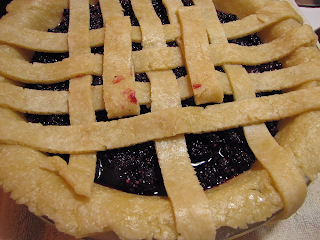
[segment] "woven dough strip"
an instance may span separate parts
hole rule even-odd
[[[61,33],[54,33],[39,31],[32,29],[25,28],[6,23],[0,23],[0,30],[3,34],[0,35],[0,42],[3,43],[10,44],[36,51],[49,52],[68,52],[67,38],[67,34]],[[278,2],[273,2],[266,6],[255,14],[250,15],[250,16],[240,20],[224,24],[222,26],[228,39],[233,39],[249,35],[263,29],[268,26],[288,18],[293,18],[300,22],[301,22],[301,18],[286,1],[282,1]],[[176,18],[174,8],[170,7],[169,9],[173,11],[173,13],[168,12],[170,23],[171,24],[163,26],[166,40],[167,42],[172,41],[181,36],[180,25],[170,19],[171,15]],[[105,28],[90,30],[90,46],[92,47],[103,46]],[[132,38],[133,42],[141,42],[141,34],[140,27],[132,27]],[[278,9],[283,9],[279,14],[268,14],[275,12],[279,13]],[[178,6],[182,6],[181,2],[177,1]],[[268,17],[263,18],[266,14]],[[114,12],[119,12],[115,10]]]
[[[317,36],[309,25],[303,25],[303,26],[288,32],[279,38],[269,43],[249,47],[226,43],[224,44],[211,44],[210,47],[214,66],[220,66],[224,64],[234,64],[253,65],[265,63],[280,59],[290,54],[300,47],[306,45],[311,44],[316,42]],[[172,69],[182,65],[180,49],[174,48],[160,48],[156,51],[142,50],[133,52],[134,64],[136,72],[145,72],[153,70],[160,70],[170,68]],[[297,41],[293,42],[287,42],[293,38],[297,38]],[[161,56],[166,56],[166,59],[158,58]],[[216,59],[215,56],[221,56],[221,59]]]
[[[307,186],[304,177],[299,169],[294,163],[293,156],[276,142],[270,133],[265,124],[261,124],[246,126],[243,129],[245,136],[249,146],[261,164],[265,167],[272,179],[281,198],[284,205],[284,210],[275,218],[279,220],[287,218],[297,211],[304,202],[307,192]],[[226,65],[224,67],[229,77],[233,89],[235,101],[255,97],[255,93],[250,80],[246,71],[242,66]]]
[[[210,55],[209,44],[206,30],[204,26],[201,8],[195,7],[188,7],[178,9],[178,16],[181,24],[182,36],[182,40],[180,46],[184,56],[186,66],[193,90],[195,103],[198,105],[206,103],[215,102],[221,103],[223,100],[223,92]]]
[[[175,215],[175,219],[178,233],[184,239],[213,239],[215,235],[215,228],[213,221],[212,213],[209,208],[209,203],[207,197],[196,176],[189,157],[184,135],[178,135],[174,137],[157,140],[155,142],[155,146],[167,194],[172,204]],[[151,85],[151,111],[155,112],[162,109],[171,108],[181,108],[181,105],[177,81],[172,71],[152,72],[148,73]],[[170,88],[166,87],[170,84]]]
[[[177,10],[182,7],[183,7],[183,3],[181,1],[177,0],[163,0],[162,2],[165,7],[166,7],[167,11],[167,15],[170,23],[169,25],[175,25],[179,26],[179,34],[181,34],[180,27],[180,26],[178,23],[178,18],[176,14]],[[166,30],[165,27],[167,25],[164,25],[164,30]],[[174,39],[178,38],[178,36],[177,35]]]
[[[179,135],[172,138],[164,138],[155,141],[155,146],[162,175],[167,194],[173,207],[175,223],[179,235],[178,238],[185,239],[211,239],[215,238],[215,227],[213,221],[212,213],[209,208],[209,203],[207,197],[200,184],[191,165],[184,135]],[[178,84],[175,76],[172,70],[159,72],[155,71],[146,73],[150,79],[151,91],[151,111],[156,113],[160,110],[174,108],[181,108],[181,99]],[[138,1],[132,1],[133,7],[137,18],[141,27],[143,41],[142,45],[145,49],[162,48],[166,48],[162,25],[152,7],[150,2],[140,2],[140,0],[138,5]],[[154,23],[156,18],[157,20],[155,28],[150,29],[150,23]]]
[[[310,25],[302,25],[301,27],[293,29],[289,31],[280,37],[275,40],[271,42],[256,46],[250,47],[246,47],[234,44],[219,44],[219,46],[212,46],[212,55],[214,64],[218,66],[224,64],[236,64],[253,65],[265,63],[280,59],[288,55],[298,48],[308,44],[311,44],[317,41],[317,36],[312,29]],[[296,41],[291,42],[290,39],[296,39]],[[218,59],[214,56],[223,56]],[[222,54],[227,52],[229,54]]]
[[[141,27],[141,35],[142,37],[141,44],[144,48],[157,47],[162,47],[166,46],[165,34],[160,20],[156,14],[153,7],[151,2],[147,0],[132,0],[131,3],[133,9]]]
[[[70,58],[66,59],[61,62],[49,64],[31,64],[25,61],[8,57],[0,56],[0,74],[5,77],[15,80],[27,83],[55,83],[86,74],[98,75],[102,75],[102,56],[91,54],[74,59]],[[219,66],[223,64],[235,64],[254,65],[269,62],[283,58],[293,52],[298,48],[305,45],[313,43],[317,40],[317,36],[313,31],[311,27],[306,24],[296,29],[293,29],[274,41],[269,43],[252,47],[246,47],[233,44],[219,44],[219,46],[212,47],[211,52],[214,65]],[[177,67],[183,66],[180,48],[164,48],[162,47],[151,50],[149,49],[133,52],[133,63],[135,71],[139,73],[154,70],[164,70],[173,69]],[[297,38],[297,40],[291,44],[288,43],[288,39]],[[224,59],[215,59],[215,56],[225,56]],[[226,55],[222,53],[230,52]],[[61,71],[62,68],[66,71]]]
[[[78,126],[44,126],[40,124],[34,124],[17,121],[10,121],[0,118],[0,141],[27,146],[46,152],[75,153],[99,151],[127,146],[141,142],[172,136],[183,133],[197,133],[215,131],[258,123],[276,120],[296,115],[308,111],[316,110],[320,108],[320,88],[316,87],[314,88],[301,90],[284,94],[245,100],[228,103],[221,105],[209,106],[205,109],[198,107],[188,107],[180,109],[174,108],[161,110],[154,113],[150,113],[137,116],[133,118],[124,119],[104,123],[100,122]],[[128,137],[124,139],[120,136],[124,134]],[[45,145],[43,141],[48,141]],[[229,117],[232,114],[233,118]]]
[[[23,113],[54,114],[68,114],[68,107],[67,103],[68,93],[67,91],[39,91],[20,87],[3,82],[0,82],[0,106],[8,107]],[[273,71],[261,73],[250,73],[249,76],[256,92],[262,92],[276,90],[282,90],[298,86],[304,83],[320,80],[320,62],[315,61]],[[150,104],[150,83],[135,82],[136,96],[139,105],[143,105]],[[189,98],[193,96],[192,86],[191,86],[187,77],[182,77],[178,79],[181,99]],[[94,86],[92,89],[94,109],[96,110],[103,110],[104,106],[102,90],[102,86]],[[223,87],[224,94],[231,95],[232,93],[231,88],[225,73],[217,72],[221,83]]]
[[[216,228],[213,215],[209,206],[209,201],[201,185],[191,164],[184,135],[181,134],[174,137],[164,139],[156,140],[155,143],[158,159],[167,193],[174,210],[177,229],[181,239],[215,239],[216,232]],[[150,80],[151,90],[151,113],[162,109],[171,108],[181,108],[181,98],[178,83],[172,71],[164,72],[151,72],[147,73]],[[187,66],[192,75],[196,77],[196,81],[200,79],[215,100],[219,98],[219,94],[222,95],[222,90],[216,75],[216,79],[209,78],[204,81],[199,77],[198,79],[199,70],[208,74],[215,73],[214,66],[208,61],[205,63],[208,68],[199,68],[199,63],[187,58]],[[201,29],[196,34],[201,36],[200,44],[196,44],[191,40],[194,36],[188,28],[187,33],[183,32],[183,45],[184,55],[188,55],[191,59],[194,52],[190,51],[191,46],[197,46],[207,51],[207,57],[210,56],[208,49],[208,40],[206,36],[205,29]],[[201,20],[201,12],[193,8],[178,8],[179,13],[186,10],[185,14],[197,15]],[[204,102],[209,101],[205,95],[195,91],[195,98],[196,102]],[[189,22],[185,15],[181,17],[180,13],[179,20],[184,23]],[[215,80],[213,83],[206,85],[210,80]],[[214,89],[217,84],[219,88],[216,92]],[[191,83],[195,81],[192,76]],[[207,60],[205,55],[203,60]]]
[[[9,79],[19,81],[25,83],[42,83],[47,84],[60,82],[81,76],[86,75],[102,75],[102,56],[97,54],[96,55],[89,53],[91,54],[79,55],[70,57],[65,59],[60,62],[52,63],[48,64],[36,63],[30,63],[27,61],[16,58],[8,57],[1,54],[0,61],[0,74],[5,77]]]
[[[140,107],[136,98],[135,82],[133,64],[132,60],[131,25],[129,17],[123,17],[122,8],[120,2],[116,1],[101,1],[100,3],[105,29],[106,30],[104,44],[104,52],[103,79],[103,92],[105,107],[109,119],[116,118],[120,118],[124,116],[140,115]]]
[[[104,56],[103,79],[104,98],[105,106],[109,119],[140,114],[140,108],[137,101],[134,80],[134,71],[132,61],[132,57],[131,50],[132,52],[131,39],[131,26],[129,17],[122,18],[116,17],[110,17],[104,20],[107,31],[104,48],[105,53]]]
[[[95,174],[96,164],[96,153],[88,153],[84,154],[71,154],[69,160],[69,164],[64,166],[65,162],[64,160],[58,157],[54,158],[54,163],[64,167],[55,169],[60,172],[59,173],[74,189],[77,194],[90,197]],[[95,122],[95,112],[93,107],[91,86],[92,80],[92,75],[87,75],[69,80],[69,90],[68,101],[70,121],[71,125],[81,125]],[[89,32],[90,18],[88,4],[89,6],[89,1],[70,0],[70,21],[68,35],[68,43],[70,56],[82,56],[91,52],[89,41]]]
[[[290,3],[283,1],[272,1],[267,5],[256,12],[256,14],[252,14],[240,20],[227,23],[222,25],[224,29],[227,38],[231,39],[243,37],[258,32],[263,29],[286,19],[294,19],[302,24],[302,19],[300,15],[291,7]]]
[[[280,215],[277,216],[277,219],[282,219],[287,218],[297,211],[297,210],[303,203],[306,196],[307,189],[303,175],[301,173],[293,162],[292,155],[279,145],[271,135],[264,123],[254,125],[244,126],[243,129],[246,139],[250,148],[258,160],[269,173],[283,202],[284,208]],[[255,98],[255,91],[249,75],[243,66],[239,65],[222,65],[227,74],[232,89],[233,95],[235,101],[253,98]],[[220,30],[218,43],[223,43],[227,42],[227,38],[222,36],[225,33]],[[218,18],[216,18],[215,22],[219,22]],[[219,31],[219,27],[215,29]]]

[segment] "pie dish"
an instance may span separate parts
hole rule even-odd
[[[26,205],[32,213],[51,219],[59,230],[78,237],[85,237],[113,230],[122,239],[214,239],[221,226],[244,229],[250,224],[264,222],[276,213],[274,221],[288,218],[302,205],[307,192],[306,179],[315,180],[320,172],[319,151],[317,147],[319,143],[320,73],[320,54],[316,47],[317,37],[309,25],[302,25],[302,19],[287,1],[255,0],[240,1],[204,0],[183,1],[163,0],[168,21],[161,21],[156,11],[157,1],[132,0],[130,4],[136,18],[124,16],[124,7],[130,1],[99,0],[104,28],[89,30],[90,20],[89,4],[98,5],[96,1],[36,0],[31,1],[15,0],[7,8],[8,14],[0,20],[0,107],[0,162],[0,184],[17,203]],[[256,159],[249,170],[227,178],[218,186],[203,187],[199,182],[193,166],[203,164],[198,161],[192,165],[186,141],[190,135],[207,134],[242,127],[246,141]],[[96,166],[100,155],[108,155],[112,151],[151,142],[155,149],[165,188],[165,194],[141,194],[139,180],[123,179],[131,187],[124,191],[94,183],[105,170]],[[45,126],[35,121],[34,115],[69,115],[67,126]],[[35,52],[67,53],[62,61],[41,63],[34,61]],[[282,70],[249,73],[250,67],[274,61],[282,65]],[[242,46],[229,42],[256,33],[263,43],[253,46]],[[31,89],[36,84],[59,84],[68,80],[68,90],[56,91]],[[47,32],[58,26],[63,17],[64,9],[69,9],[69,21],[66,33]],[[240,19],[227,23],[220,23],[216,10],[237,15]],[[278,130],[274,138],[264,123],[277,121]],[[187,74],[177,80],[174,71],[185,66]],[[108,120],[98,121],[97,111],[106,110]],[[103,86],[92,86],[94,76],[103,77]],[[181,100],[193,98],[196,106],[181,104]],[[139,75],[148,77],[149,83],[134,81]],[[224,162],[229,162],[228,157],[220,148],[218,153]],[[223,102],[224,95],[232,95],[235,101]],[[256,97],[255,93],[272,92],[269,96]],[[151,106],[151,111],[145,114],[141,105]],[[224,165],[226,172],[234,172],[235,168]],[[92,51],[104,45],[103,54]],[[68,164],[62,154],[68,154]],[[135,21],[140,26],[131,26]]]

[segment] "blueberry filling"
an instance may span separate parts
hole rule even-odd
[[[170,42],[168,42],[166,43],[168,47],[178,47],[178,44],[174,41]]]
[[[124,14],[124,16],[130,16],[131,24],[133,26],[139,26],[139,23],[136,17],[132,8],[131,1],[129,0],[120,0],[120,2],[122,6]]]
[[[135,73],[135,81],[142,82],[149,82],[149,81],[148,77],[146,73]]]
[[[95,182],[103,185],[127,192],[146,195],[166,195],[162,177],[153,141],[141,144],[130,147],[120,149],[103,151],[97,153],[97,158],[96,177]]]
[[[255,157],[248,146],[241,127],[224,131],[201,134],[186,134],[185,136],[189,155],[194,168],[203,188],[208,189],[220,184],[248,170],[255,161]],[[119,149],[103,151],[97,153],[97,160],[95,182],[99,184],[120,190],[126,192],[145,195],[166,195],[162,177],[153,141],[133,146]],[[44,125],[70,125],[69,115],[53,115],[47,116],[30,114],[26,114],[26,117],[29,122],[40,123]],[[33,58],[33,62],[49,63],[60,61],[68,56],[68,53],[42,53],[36,52]],[[90,29],[94,29],[103,27],[103,22],[99,4],[90,7],[91,23]],[[280,63],[275,62],[254,66],[244,66],[248,72],[260,72],[276,70],[282,67]],[[48,85],[38,84],[35,85],[29,84],[25,87],[41,90],[68,90],[68,80],[66,82]],[[256,33],[243,38],[231,40],[229,42],[246,46],[262,44]],[[132,9],[131,2],[127,0],[120,0],[123,9],[124,15],[130,16],[132,25],[139,26],[139,24]],[[161,1],[151,0],[155,10],[164,25],[169,23],[165,8]],[[55,28],[48,30],[52,32],[68,32],[69,11],[65,9],[62,22]],[[223,13],[218,11],[219,20],[224,23],[238,19],[235,15]],[[172,70],[177,78],[187,75],[187,71],[185,67],[179,67]],[[96,112],[96,121],[108,121],[107,112],[104,110]],[[135,73],[135,81],[148,82],[149,80],[145,73]],[[266,123],[269,130],[273,136],[277,133],[277,122]],[[192,97],[181,102],[183,107],[192,106],[196,106]],[[103,82],[102,76],[93,76],[93,85],[101,85]],[[141,43],[132,43],[132,47],[133,51],[138,51],[142,49]],[[103,54],[103,47],[92,48],[93,53]],[[233,101],[233,96],[224,96],[224,102],[229,102]],[[149,108],[145,106],[141,106],[141,114],[149,112]],[[188,6],[193,5],[193,1],[183,0],[183,5]],[[270,94],[276,94],[280,92],[274,92],[270,93],[258,93],[257,97]],[[171,42],[166,44],[170,47],[177,47],[176,42]],[[70,156],[66,155],[58,155],[68,162]],[[223,71],[222,67],[216,67],[217,70]]]
[[[179,78],[187,75],[187,71],[185,67],[179,67],[175,69],[173,69],[173,71],[177,79]]]
[[[66,33],[68,32],[69,22],[69,18],[70,14],[69,9],[65,9],[63,13],[63,17],[61,22],[60,22],[58,26],[53,29],[49,29],[48,31],[50,32],[61,33]]]
[[[190,6],[194,5],[193,1],[191,0],[182,0],[183,5],[186,6]]]
[[[40,123],[45,126],[49,125],[53,125],[66,126],[70,125],[70,122],[69,115],[54,115],[56,114],[48,115],[44,115],[30,114],[26,113],[25,116],[28,122],[39,123]]]
[[[243,134],[242,128],[237,128],[224,131],[201,134],[186,134],[186,139],[188,150],[192,164],[197,172],[197,176],[203,188],[206,189],[213,187],[220,184],[249,169],[251,165],[255,160],[254,154],[250,151]]]
[[[255,157],[248,145],[245,138],[242,127],[222,131],[199,134],[185,134],[188,151],[192,165],[196,171],[197,176],[203,188],[208,189],[223,183],[232,178],[250,169],[251,165],[256,161]],[[273,137],[277,132],[277,122],[267,122],[266,125]],[[183,107],[192,106],[196,106],[193,98],[189,98],[181,102]],[[225,94],[223,102],[233,102],[233,97]],[[264,95],[276,94],[280,92],[271,92],[269,93],[262,93]],[[212,104],[205,104],[201,107],[205,107]],[[262,94],[257,94],[258,98]]]
[[[152,2],[154,9],[156,13],[160,19],[163,25],[166,24],[170,24],[169,21],[167,14],[166,8],[164,6],[162,2],[162,0],[152,0]]]
[[[90,29],[98,29],[103,27],[103,21],[102,14],[101,12],[99,3],[96,5],[90,5]]]

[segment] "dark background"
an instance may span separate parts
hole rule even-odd
[[[1,17],[6,14],[6,12],[5,8],[8,3],[12,1],[13,0],[0,0],[0,17]]]

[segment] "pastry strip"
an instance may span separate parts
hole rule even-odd
[[[12,25],[3,23],[0,23],[0,32],[2,33],[0,36],[0,42],[2,43],[9,44],[24,48],[36,51],[49,52],[68,52],[68,47],[67,34],[63,33],[56,33],[40,31]]]
[[[261,74],[249,74],[253,85],[256,92],[276,90],[281,90],[290,88],[295,87],[308,82],[315,81],[319,81],[320,71],[320,61],[316,61],[312,62],[303,63],[295,66],[285,68],[275,71],[265,72]]]
[[[307,194],[307,187],[305,179],[301,171],[294,163],[293,156],[276,142],[269,132],[265,125],[259,124],[245,127],[244,132],[249,145],[252,150],[268,172],[271,177],[276,188],[282,200],[285,209],[272,221],[282,220],[289,217],[299,209],[304,202]],[[268,151],[261,151],[261,148],[268,148]]]
[[[225,33],[221,23],[220,22],[217,15],[217,12],[212,1],[213,0],[195,0],[193,1],[195,5],[201,7],[203,19],[204,24],[209,38],[210,44],[221,43],[226,43],[227,41]]]
[[[174,40],[180,36],[181,36],[180,27],[180,25],[176,23],[177,24],[170,24],[162,25],[165,36],[166,43],[167,42],[169,42],[176,41]],[[140,26],[132,26],[132,42],[142,43],[142,35]],[[97,44],[101,42],[101,40],[97,39],[92,42]]]
[[[69,56],[83,56],[91,52],[89,40],[89,29],[90,23],[89,4],[88,0],[83,1],[81,0],[70,0],[70,20],[68,34]],[[79,76],[76,78],[70,79],[69,84],[69,93],[68,97],[69,109],[70,121],[72,125],[80,125],[86,123],[95,122],[95,117],[92,100],[92,92],[91,90],[92,76],[88,75],[83,76]]]
[[[179,135],[174,137],[156,140],[155,143],[158,159],[165,185],[167,194],[172,204],[175,215],[175,219],[178,233],[184,239],[214,239],[215,233],[215,228],[213,224],[213,218],[209,206],[207,197],[196,176],[189,157],[184,135]],[[172,71],[152,72],[147,73],[151,86],[151,111],[155,112],[162,109],[171,108],[181,108],[181,103],[177,81]],[[170,88],[167,87],[169,84]]]
[[[300,114],[304,112],[320,109],[320,87],[314,87],[284,94],[239,101],[217,105],[209,106],[204,109],[200,107],[170,108],[151,113],[136,116],[132,118],[123,119],[109,122],[100,122],[76,126],[44,126],[40,124],[34,124],[17,121],[11,121],[0,118],[0,142],[5,143],[19,144],[24,146],[28,146],[45,152],[74,153],[101,151],[108,149],[119,148],[135,144],[157,139],[174,136],[184,133],[198,133],[216,131],[281,119]]]
[[[39,114],[68,114],[68,108],[67,103],[68,91],[41,91],[30,89],[25,89],[21,87],[12,85],[5,83],[0,83],[0,106],[9,107],[25,114],[25,112]],[[256,92],[262,92],[276,90],[282,90],[294,87],[308,82],[320,80],[320,62],[312,62],[308,63],[302,64],[279,70],[261,73],[250,73],[249,76]],[[150,104],[150,83],[135,82],[136,96],[139,105],[143,105]],[[192,87],[187,76],[177,79],[179,85],[180,95],[182,100],[192,97],[193,95]],[[104,109],[102,86],[91,87],[92,91],[94,108],[96,111]],[[223,87],[224,94],[232,95],[231,88],[225,73],[217,72],[220,82]]]
[[[22,87],[0,82],[0,106],[8,107],[17,111],[25,113],[38,113],[33,110],[36,109],[42,109],[41,113],[48,114],[68,114],[68,104],[67,100],[68,96],[68,91],[40,91],[31,89],[23,88]]]
[[[105,107],[109,119],[116,118],[120,118],[124,116],[138,115],[140,112],[140,107],[136,98],[134,73],[132,59],[131,27],[130,18],[128,17],[110,17],[104,20],[106,28],[104,51],[103,79],[104,99]]]
[[[287,218],[297,211],[303,203],[306,196],[307,190],[304,177],[294,163],[291,155],[274,140],[264,123],[255,125],[244,126],[243,130],[247,141],[251,149],[257,158],[267,170],[271,177],[276,187],[284,205],[284,210],[275,219],[283,219]],[[234,100],[241,100],[255,97],[255,91],[248,74],[242,66],[224,65],[224,68],[227,74],[233,91]],[[223,44],[224,40],[223,38],[218,38]],[[260,16],[260,20],[262,20],[262,16]]]
[[[0,35],[0,42],[36,51],[47,52],[68,52],[68,46],[67,33],[59,33],[45,32],[26,28],[13,25],[9,23],[0,23],[0,31],[4,33]],[[90,36],[89,34],[90,43],[90,47],[96,47],[103,46],[105,30],[104,26],[103,28],[95,29],[90,30]],[[167,42],[173,41],[181,35],[180,30],[179,24],[170,24],[162,26],[165,34],[165,38]],[[132,26],[132,35],[131,37],[133,42],[141,42],[141,31],[139,26]],[[110,14],[121,15],[117,13],[118,12],[113,13],[111,12]],[[122,17],[124,12],[121,12]]]
[[[9,79],[16,80],[25,83],[42,83],[47,84],[61,82],[69,79],[74,78],[85,75],[102,75],[102,56],[98,54],[87,54],[83,55],[75,56],[64,59],[60,62],[52,63],[48,64],[38,63],[30,63],[21,59],[4,56],[2,55],[0,58],[0,75],[5,77]]]
[[[119,1],[117,0],[99,0],[101,12],[104,20],[110,17],[117,17],[122,18],[123,16],[123,9]],[[103,30],[103,34],[105,33],[106,29],[101,29]],[[103,40],[105,37],[106,36],[102,36]],[[105,41],[102,41],[101,45],[103,45],[103,42]],[[91,37],[91,34],[90,35]]]
[[[307,188],[304,177],[298,168],[294,163],[293,156],[278,144],[272,136],[265,125],[262,123],[260,124],[245,126],[243,129],[248,144],[259,161],[265,168],[271,177],[281,198],[284,205],[284,210],[275,218],[279,219],[283,219],[287,218],[297,211],[299,207],[303,204],[307,192]],[[224,68],[229,78],[233,91],[235,100],[242,100],[250,98],[255,98],[255,93],[249,77],[245,69],[240,66],[225,65]]]
[[[70,17],[68,33],[68,48],[70,57],[74,56],[86,54],[90,54],[91,52],[90,48],[89,31],[90,21],[89,12],[89,1],[82,1],[70,0]]]
[[[279,38],[269,43],[262,44],[257,46],[250,46],[250,47],[233,44],[224,43],[220,44],[210,44],[210,51],[214,66],[220,66],[224,64],[233,64],[254,65],[271,62],[275,60],[278,60],[292,53],[298,48],[316,42],[317,36],[309,25],[303,25],[303,26],[290,30]],[[174,48],[159,48],[152,51],[149,49],[133,52],[134,66],[136,72],[146,72],[152,70],[165,70],[170,68],[172,69],[183,65],[180,49]],[[160,56],[166,56],[165,59],[160,60]],[[290,41],[294,38],[297,41]]]
[[[144,49],[140,51],[136,51],[132,52],[134,67],[136,73],[142,73],[150,71],[163,70],[170,70],[178,67],[185,66],[181,54],[181,49],[177,47],[158,47],[154,48]],[[1,74],[1,68],[0,71]]]
[[[200,239],[215,239],[216,229],[213,216],[209,206],[209,201],[196,175],[196,173],[191,164],[187,150],[186,143],[183,135],[177,135],[177,136],[155,141],[157,154],[168,196],[172,204],[175,214],[175,219],[178,233],[181,235],[182,239]]]
[[[228,39],[233,39],[249,35],[255,33],[268,26],[285,19],[292,18],[300,22],[301,22],[301,18],[293,8],[285,1],[275,1],[267,5],[262,9],[257,12],[257,14],[253,14],[243,19],[227,23],[221,25],[224,29],[226,35]],[[45,52],[68,52],[67,38],[67,34],[61,33],[44,32],[12,25],[7,23],[0,23],[0,30],[3,34],[0,35],[0,42],[7,43],[28,49]],[[181,37],[180,26],[177,22],[177,17],[175,13],[178,7],[183,6],[180,0],[170,0],[168,1],[163,1],[164,5],[167,6],[170,23],[171,24],[163,26],[166,41],[174,41],[176,38]],[[103,46],[105,28],[90,30],[90,47]],[[132,29],[132,42],[141,42],[141,32],[140,27],[134,26]],[[119,4],[117,0],[116,3],[110,4],[112,8],[109,13],[123,16],[123,12],[119,12]],[[177,6],[172,7],[173,3]],[[278,11],[282,8],[281,12]],[[276,12],[278,14],[272,14]]]
[[[295,11],[287,1],[272,1],[267,5],[259,10],[254,14],[248,16],[240,20],[234,21],[228,23],[222,24],[226,35],[228,39],[232,39],[239,38],[253,34],[271,25],[281,21],[289,18],[294,19],[302,24],[302,19],[300,15]]]
[[[165,35],[161,21],[155,12],[153,7],[151,1],[147,0],[132,0],[131,2],[135,15],[138,19],[141,31],[142,39],[141,43],[144,48],[155,47],[165,47],[166,45]]]
[[[183,134],[182,136],[177,136],[173,139],[164,139],[155,142],[158,157],[166,189],[173,206],[175,215],[176,227],[179,234],[184,239],[210,239],[215,237],[215,229],[211,221],[202,221],[213,217],[208,207],[208,200],[201,187],[192,167],[187,152],[187,148]],[[167,108],[173,108],[181,106],[178,85],[172,70],[163,72],[149,72],[146,74],[150,77],[151,89],[151,111],[157,112],[159,110]],[[133,8],[141,26],[142,38],[142,47],[150,49],[154,47],[166,47],[163,29],[158,18],[154,29],[150,29],[150,22],[154,23],[156,15],[154,11],[150,9],[150,0],[148,4],[143,1],[145,6],[149,6],[148,15],[144,10],[140,4],[141,11],[137,11],[139,8],[138,1],[132,1]],[[181,181],[183,178],[190,179],[188,188],[194,190],[194,193],[188,197],[181,198],[179,193],[184,193],[189,192]],[[172,167],[174,162],[181,168],[176,172],[177,168]],[[177,181],[174,180],[179,180],[182,185],[181,187]],[[165,158],[170,155],[170,159]]]
[[[54,83],[63,81],[81,75],[87,74],[98,75],[102,75],[102,56],[98,54],[89,54],[81,57],[72,57],[65,59],[61,62],[49,64],[42,64],[36,63],[32,64],[22,60],[14,58],[2,56],[0,58],[0,74],[5,77],[27,83]],[[316,41],[317,37],[309,25],[304,25],[296,29],[291,30],[279,38],[269,43],[251,47],[246,47],[233,44],[212,44],[211,49],[211,55],[214,65],[218,66],[229,63],[234,64],[254,65],[278,60],[288,55],[298,48]],[[184,65],[182,60],[181,53],[179,48],[158,48],[148,49],[137,51],[132,53],[135,72],[139,73],[154,70],[163,70],[172,69]],[[287,42],[295,36],[298,40]],[[214,58],[217,55],[222,56],[222,60]]]
[[[303,25],[297,28],[292,29],[273,41],[272,42],[250,47],[247,47],[234,44],[213,44],[211,47],[211,52],[214,64],[218,66],[225,64],[235,64],[252,65],[256,65],[269,62],[280,59],[288,55],[298,48],[311,43],[317,41],[317,36],[312,29],[310,25]],[[296,41],[292,41],[293,38]]]
[[[229,0],[227,5],[225,0],[213,0],[213,2],[216,8],[217,9],[223,12],[227,13],[231,13],[236,15],[241,19],[249,15],[254,14],[260,9],[264,7],[274,0],[266,0],[256,1],[248,0],[244,3],[238,2],[238,0]]]
[[[71,124],[80,125],[86,123],[95,122],[95,117],[92,98],[92,92],[91,87],[92,77],[91,75],[87,75],[75,79],[71,79],[69,83],[68,106]],[[77,102],[77,104],[74,103]]]
[[[171,70],[163,71],[164,72],[156,71],[148,72],[147,75],[150,81],[151,89],[150,88],[151,94],[151,111],[154,112],[164,109],[168,108],[181,107],[181,99],[178,85],[177,80],[174,74]]]
[[[223,92],[210,55],[209,44],[207,34],[202,21],[201,8],[195,7],[185,7],[178,10],[178,14],[181,25],[182,35],[182,46],[183,54],[185,58],[186,66],[193,89],[195,102],[197,105],[212,102],[223,102]]]
[[[57,1],[47,0],[44,5],[36,1],[29,2],[19,1],[12,1],[7,5],[6,10],[9,14],[1,19],[2,23],[19,26],[42,31],[46,31],[50,28],[53,28],[58,25],[61,21],[61,17],[64,10],[68,8],[69,5],[67,0]]]
[[[320,162],[315,162],[311,159],[317,159],[320,153],[319,152],[318,144],[320,140],[318,136],[320,136],[319,129],[314,130],[309,128],[307,122],[317,122],[320,117],[320,111],[314,111],[306,113],[301,116],[293,118],[289,118],[284,120],[280,122],[279,127],[280,125],[279,131],[275,137],[277,141],[282,146],[288,151],[292,152],[295,157],[296,162],[294,163],[304,172],[302,173],[312,181],[316,180],[318,177],[318,173],[320,170]],[[303,146],[313,144],[307,148]]]
[[[71,125],[80,125],[88,123],[95,123],[95,112],[93,108],[91,85],[92,81],[92,75],[87,75],[73,79],[70,79],[69,84],[69,91],[68,100],[70,121]],[[89,40],[89,28],[90,24],[89,1],[77,0],[70,0],[70,19],[68,35],[69,55],[74,56],[88,54],[91,52]],[[74,189],[76,193],[89,197],[90,197],[92,185],[94,180],[96,164],[96,153],[85,153],[83,154],[70,155],[69,162],[66,167],[58,172]],[[61,161],[65,161],[62,158]]]
[[[176,14],[177,10],[181,7],[183,7],[183,3],[179,0],[163,0],[162,2],[165,7],[166,7],[168,18],[170,22],[170,25],[177,24],[178,26],[178,18]],[[167,26],[166,24],[164,27]],[[178,37],[177,35],[176,39]],[[179,28],[180,30],[180,25]],[[179,34],[180,36],[180,33]]]

